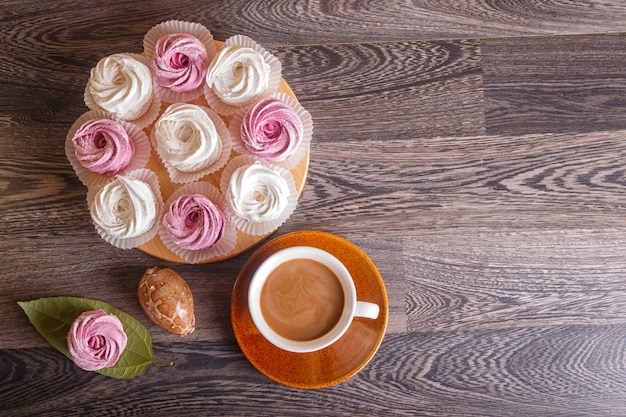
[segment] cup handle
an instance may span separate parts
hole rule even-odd
[[[356,306],[355,317],[361,317],[365,318],[374,319],[378,318],[380,307],[376,304],[369,302],[357,301]]]

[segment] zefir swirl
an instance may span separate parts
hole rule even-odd
[[[172,33],[159,38],[156,43],[154,56],[151,63],[157,82],[160,86],[175,92],[185,92],[195,90],[203,84],[208,70],[209,61],[206,49],[203,43],[192,35],[181,33]]]
[[[91,206],[90,210],[93,221],[109,236],[119,239],[135,238],[149,231],[155,223],[157,215],[157,207],[156,198],[150,186],[139,179],[119,175],[113,180],[98,191]]]
[[[295,111],[287,104],[275,98],[267,98],[260,101],[246,112],[241,125],[240,134],[241,139],[248,151],[257,156],[274,161],[280,161],[290,157],[303,141],[303,124]]]
[[[202,107],[196,105],[183,103],[177,103],[169,106],[155,124],[154,133],[158,152],[165,164],[169,165],[180,171],[187,172],[195,172],[210,166],[220,159],[223,149],[222,139],[218,133],[215,125]]]
[[[73,322],[66,337],[69,354],[76,365],[82,369],[89,371],[95,371],[115,365],[126,348],[128,339],[120,320],[116,315],[107,313],[101,309],[86,311],[80,314]]]
[[[260,97],[267,92],[269,87],[271,66],[264,59],[262,54],[249,47],[237,45],[225,46],[212,61],[206,77],[207,86],[211,88],[216,96],[225,103],[235,106],[242,106]]]
[[[151,108],[153,96],[153,80],[150,68],[129,54],[120,53],[111,55],[100,60],[95,67],[91,69],[90,77],[87,85],[86,92],[97,107],[110,113],[124,120],[134,120],[139,118]]]
[[[116,174],[128,166],[134,155],[135,151],[134,143],[130,138],[127,132],[122,124],[114,120],[103,118],[88,121],[81,125],[74,135],[72,141],[74,146],[76,159],[87,169],[99,175],[112,176]]]
[[[230,177],[226,194],[226,199],[237,216],[251,222],[265,222],[272,221],[278,218],[289,204],[290,189],[286,180],[277,172],[259,162],[237,168]]]
[[[170,205],[169,210],[165,215],[163,219],[163,224],[167,232],[172,238],[181,248],[191,250],[201,250],[211,248],[222,239],[224,233],[225,221],[225,217],[221,210],[208,197],[198,194],[184,194],[179,197]]]

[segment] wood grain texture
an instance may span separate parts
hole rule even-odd
[[[19,394],[0,389],[0,402],[10,407],[4,409],[14,416],[32,415],[45,408],[51,410],[47,415],[109,415],[113,408],[122,414],[161,415],[183,412],[189,414],[272,416],[279,415],[319,415],[352,416],[356,413],[371,416],[412,416],[418,414],[449,416],[523,416],[622,415],[624,407],[626,369],[622,359],[626,342],[624,325],[608,326],[567,326],[444,332],[415,332],[387,336],[375,358],[359,374],[338,386],[313,392],[289,388],[268,381],[251,367],[232,344],[206,342],[204,351],[185,341],[156,345],[155,350],[168,352],[175,367],[151,366],[141,378],[123,383],[81,371],[58,358],[59,353],[49,348],[0,351],[4,366],[3,376],[26,375]]]
[[[573,132],[592,132],[600,130],[624,129],[626,125],[624,114],[626,110],[626,84],[623,77],[623,69],[626,64],[626,55],[623,37],[618,35],[594,35],[588,36],[542,38],[541,43],[522,38],[510,39],[494,39],[481,42],[487,127],[487,134],[513,135],[522,133]]]
[[[97,2],[82,2],[81,7],[86,16],[98,16],[99,20],[85,19],[70,27],[53,26],[56,18],[74,22],[75,2],[71,1],[56,2],[55,15],[49,16],[49,5],[32,2],[8,2],[6,17],[19,25],[29,24],[35,16],[39,25],[50,25],[51,39],[69,36],[83,44],[90,41],[84,35],[96,38],[97,45],[111,48],[111,39],[118,41],[116,30],[129,24],[133,25],[132,34],[141,34],[149,28],[146,24],[172,18],[202,22],[222,40],[233,34],[242,33],[254,36],[265,45],[340,43],[440,39],[457,39],[550,34],[573,34],[607,32],[621,32],[626,30],[626,7],[618,0],[559,1],[555,2],[505,0],[494,2],[484,0],[456,1],[452,0],[438,1],[427,0],[405,1],[356,0],[350,1],[308,0],[266,2],[262,0],[206,1],[193,2],[169,0],[151,1],[140,5],[132,2],[109,0]]]
[[[326,140],[343,141],[363,137],[390,139],[423,136],[484,134],[479,48],[478,43],[473,41],[456,41],[452,42],[399,42],[395,43],[307,46],[289,49],[271,48],[284,65],[284,76],[315,119],[315,133],[319,143]]]
[[[480,232],[468,234],[454,233],[455,246],[449,245],[451,236],[441,233],[405,239],[404,249],[407,260],[407,311],[408,329],[413,331],[506,329],[537,326],[582,326],[592,323],[607,325],[623,323],[626,300],[623,278],[626,268],[621,257],[626,247],[623,231],[596,231],[579,230],[547,231],[521,231],[498,233]]]
[[[507,230],[590,228],[615,227],[622,231],[625,199],[622,161],[626,153],[623,140],[624,131],[580,134],[549,134],[543,135],[423,138],[408,138],[404,140],[350,140],[334,143],[332,148],[318,144],[314,146],[308,185],[305,189],[299,212],[294,213],[294,218],[305,220],[310,227],[329,227],[345,233],[356,232],[355,228],[364,223],[375,229],[379,235],[400,236],[451,229],[456,231]]]
[[[20,1],[0,1],[0,252],[3,258],[0,273],[0,410],[7,416],[139,415],[144,416],[201,415],[450,416],[626,416],[626,216],[626,126],[624,122],[626,8],[621,1],[378,1],[117,1]],[[389,324],[380,349],[362,371],[344,383],[314,392],[292,389],[268,380],[246,360],[235,340],[230,321],[230,296],[238,273],[255,248],[226,261],[205,265],[183,265],[160,261],[137,250],[119,250],[102,241],[91,224],[83,187],[64,155],[63,143],[71,123],[86,110],[81,96],[91,68],[102,57],[115,52],[140,52],[143,33],[167,18],[203,22],[220,41],[238,32],[252,36],[281,60],[285,79],[316,122],[308,176],[296,211],[272,237],[299,230],[316,229],[340,235],[361,247],[382,273],[389,299]],[[112,304],[139,319],[150,330],[156,356],[175,362],[173,367],[152,365],[139,377],[125,382],[82,371],[48,345],[32,327],[16,302],[57,295],[95,298]],[[187,280],[196,301],[197,330],[184,339],[164,331],[147,320],[137,300],[137,285],[146,267],[171,267]]]

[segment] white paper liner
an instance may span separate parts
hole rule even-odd
[[[154,56],[156,44],[161,37],[171,34],[181,33],[185,33],[193,36],[203,43],[206,49],[209,63],[211,62],[217,53],[215,42],[213,36],[207,28],[199,23],[176,20],[169,20],[156,25],[149,30],[145,35],[143,41],[144,53],[150,64]],[[183,102],[190,101],[202,95],[204,91],[204,82],[197,88],[193,90],[185,92],[176,92],[161,86],[155,82],[160,94],[162,100],[168,103]]]
[[[243,110],[238,110],[232,117],[229,126],[234,151],[241,155],[250,154],[263,159],[271,163],[288,169],[292,169],[299,164],[306,154],[312,140],[313,124],[312,118],[309,112],[302,107],[298,101],[292,97],[284,93],[278,92],[269,97],[279,100],[291,107],[295,111],[301,122],[303,127],[303,133],[300,145],[296,148],[290,156],[281,160],[265,158],[248,150],[241,138],[241,126],[244,116],[253,107]]]
[[[142,130],[132,123],[116,119],[112,115],[101,110],[92,110],[83,114],[73,123],[68,132],[65,143],[65,153],[77,176],[82,183],[88,187],[100,187],[114,179],[114,176],[101,175],[94,172],[83,166],[76,157],[75,152],[75,148],[72,139],[77,130],[85,123],[91,120],[100,119],[108,119],[115,120],[123,126],[134,144],[135,150],[134,156],[126,167],[118,172],[119,175],[125,175],[130,172],[145,167],[150,157],[151,147],[148,137]]]
[[[163,201],[158,181],[158,177],[153,171],[144,168],[130,172],[124,176],[140,180],[149,185],[155,197],[156,211],[156,215],[152,226],[149,231],[139,236],[127,239],[115,237],[110,235],[95,222],[92,221],[98,234],[108,243],[116,247],[123,249],[129,249],[137,247],[149,241],[157,235],[163,211]],[[88,190],[87,197],[88,206],[90,213],[95,197],[102,187],[97,188],[92,188]]]
[[[227,204],[222,194],[218,188],[207,182],[200,181],[194,183],[186,184],[175,191],[166,202],[164,212],[159,225],[159,236],[167,248],[190,264],[200,263],[215,258],[227,255],[232,252],[235,247],[237,239],[237,235],[235,226],[230,219],[227,210]],[[225,219],[225,224],[222,238],[211,248],[200,250],[191,250],[180,247],[169,234],[162,221],[170,206],[176,199],[185,194],[200,194],[205,196],[211,200],[224,213]]]
[[[286,221],[291,215],[295,209],[298,201],[298,193],[296,187],[295,181],[290,171],[284,168],[250,155],[240,155],[231,159],[224,169],[220,181],[220,188],[223,194],[226,198],[228,188],[231,175],[240,167],[253,164],[259,162],[275,171],[286,180],[288,185],[290,194],[288,198],[288,202],[285,208],[279,217],[271,221],[261,222],[252,222],[240,217],[235,211],[227,199],[227,213],[231,218],[236,227],[244,233],[257,236],[266,234],[274,231]]]
[[[227,126],[219,115],[207,107],[196,105],[204,110],[214,124],[217,132],[222,140],[222,152],[218,160],[214,163],[201,170],[190,172],[182,171],[171,165],[168,161],[164,160],[160,153],[155,135],[156,123],[150,135],[150,141],[155,150],[156,150],[160,160],[166,168],[172,182],[177,183],[190,183],[215,172],[222,168],[229,160],[232,148],[232,140]]]
[[[138,127],[142,129],[151,124],[160,112],[161,104],[159,89],[152,73],[149,60],[145,56],[131,53],[125,53],[128,55],[147,66],[150,71],[152,86],[152,100],[149,108],[139,117],[135,119],[131,119],[121,114],[111,114],[117,120],[122,120],[132,122]],[[107,111],[101,108],[94,100],[89,91],[89,80],[84,90],[84,102],[87,107],[92,110],[96,110]]]
[[[277,92],[281,77],[282,67],[281,62],[273,55],[252,39],[243,35],[234,35],[225,41],[223,47],[237,45],[251,48],[262,55],[264,60],[270,67],[270,71],[268,87],[264,93],[257,96],[248,102],[237,106],[226,103],[221,100],[205,82],[204,87],[204,96],[211,108],[221,115],[232,115],[239,109],[244,109],[252,105],[261,99],[269,96]]]

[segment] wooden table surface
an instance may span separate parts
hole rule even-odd
[[[0,343],[0,411],[9,416],[138,415],[264,415],[595,416],[626,416],[626,7],[621,0],[558,1],[297,1],[77,1],[5,0],[0,2]],[[141,52],[143,34],[155,24],[172,18],[203,23],[219,41],[237,33],[253,37],[282,61],[284,77],[315,122],[308,179],[295,213],[271,238],[302,229],[331,232],[358,244],[377,265],[389,295],[388,327],[378,352],[358,374],[343,383],[318,390],[295,389],[273,382],[255,369],[241,353],[230,324],[230,299],[237,274],[256,248],[223,262],[203,265],[168,264],[136,250],[119,250],[103,241],[94,230],[85,202],[85,191],[64,155],[64,138],[73,121],[86,110],[82,94],[91,69],[102,57],[118,52]],[[95,298],[114,305],[139,319],[150,331],[157,356],[174,361],[174,366],[152,365],[135,379],[119,380],[80,370],[52,347],[33,328],[16,302],[59,295]],[[183,339],[152,325],[137,302],[137,284],[146,267],[172,267],[186,279],[196,299],[197,331]]]

